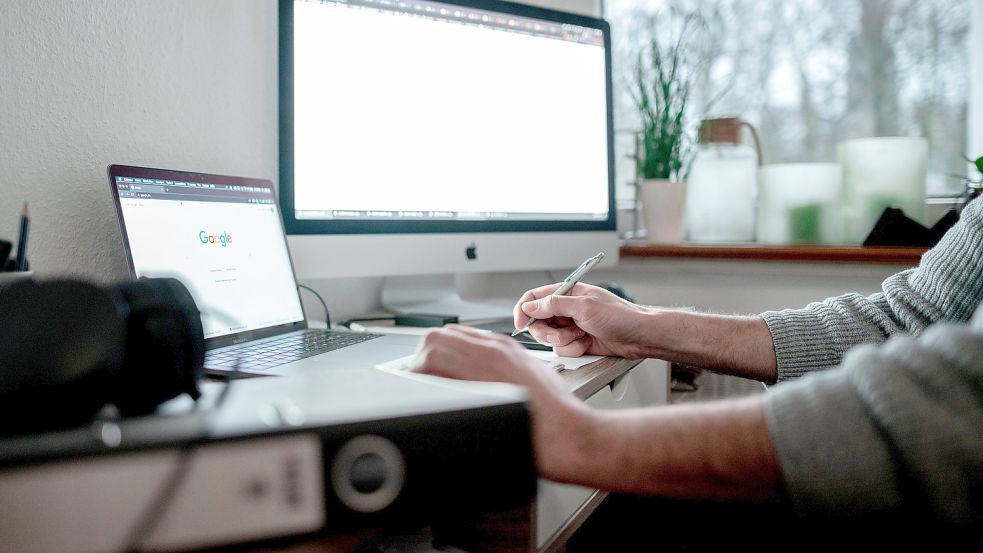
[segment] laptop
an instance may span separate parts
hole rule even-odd
[[[225,375],[237,368],[243,376],[288,375],[303,371],[341,367],[369,367],[413,354],[420,336],[363,333],[309,328],[300,298],[272,181],[268,180],[139,167],[111,165],[108,172],[130,273],[134,277],[174,277],[186,285],[201,311],[206,345],[205,372]]]

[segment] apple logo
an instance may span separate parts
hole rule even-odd
[[[466,249],[466,256],[468,260],[474,260],[477,258],[476,245],[473,241]]]

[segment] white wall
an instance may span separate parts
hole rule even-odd
[[[33,268],[44,274],[70,272],[104,281],[124,277],[126,270],[106,175],[107,164],[123,163],[275,178],[276,174],[277,114],[276,2],[272,0],[172,0],[162,1],[104,0],[0,1],[0,165],[0,237],[15,240],[20,203],[29,200],[33,217],[28,253]]]

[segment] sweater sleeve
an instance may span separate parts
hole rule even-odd
[[[846,516],[903,511],[923,514],[938,522],[975,526],[983,522],[983,361],[983,308],[972,326],[937,324],[918,337],[898,337],[881,347],[863,346],[847,355],[841,368],[811,375],[773,388],[766,399],[767,419],[790,501],[802,516]]]
[[[813,303],[802,309],[765,312],[761,315],[772,335],[777,361],[779,380],[800,376],[812,370],[828,368],[840,363],[846,351],[859,344],[883,342],[892,335],[901,334],[919,335],[928,325],[939,321],[966,322],[983,297],[983,201],[977,200],[966,206],[960,220],[942,239],[937,246],[924,254],[918,267],[892,275],[883,282],[881,292],[868,296],[852,293]]]

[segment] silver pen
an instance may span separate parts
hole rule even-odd
[[[551,295],[563,295],[570,291],[586,274],[592,268],[603,259],[605,254],[600,252],[586,260],[568,276],[564,280],[560,287],[555,290]],[[530,318],[526,325],[523,329],[517,329],[510,335],[514,337],[523,332],[527,332],[536,319]]]

